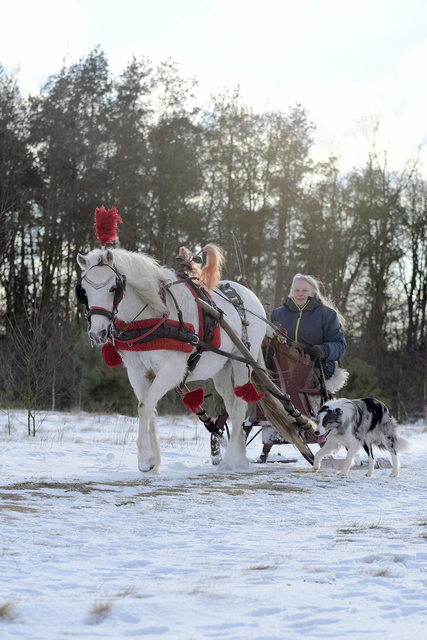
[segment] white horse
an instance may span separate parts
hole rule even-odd
[[[94,250],[85,256],[78,254],[77,261],[83,272],[78,298],[85,297],[88,310],[89,336],[93,344],[104,345],[111,340],[111,330],[113,321],[129,324],[149,319],[161,319],[169,313],[169,320],[175,321],[179,320],[174,298],[185,322],[193,325],[197,336],[199,332],[199,308],[189,287],[183,283],[175,284],[168,288],[168,283],[175,283],[177,279],[175,272],[167,268],[161,268],[157,262],[149,256],[120,249]],[[175,350],[156,348],[142,351],[120,350],[120,343],[115,342],[127,371],[129,379],[138,400],[139,428],[137,441],[139,470],[157,472],[161,461],[160,448],[154,421],[156,405],[167,391],[179,387],[187,372],[187,361],[190,354]],[[234,387],[248,383],[248,370],[246,364],[206,350],[195,368],[188,376],[187,381],[213,379],[216,389],[223,399],[232,425],[230,440],[222,464],[228,468],[247,467],[249,463],[245,451],[245,439],[242,427],[246,411],[246,402],[234,394]],[[261,343],[266,332],[265,311],[259,300],[251,291],[239,284],[232,282],[232,286],[241,298],[246,309],[255,313],[248,315],[247,335],[252,357],[262,363]],[[234,305],[214,289],[210,294],[217,306],[225,312],[227,323],[240,338],[242,330],[241,318]],[[225,331],[220,328],[220,350],[241,358],[241,354]],[[124,284],[127,290],[122,298]]]

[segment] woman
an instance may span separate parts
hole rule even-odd
[[[346,347],[343,330],[344,319],[341,315],[326,298],[322,297],[319,292],[319,284],[313,277],[300,274],[296,274],[293,279],[290,294],[283,306],[274,310],[271,316],[271,322],[277,322],[287,330],[288,338],[300,344],[315,362],[320,358],[325,377],[329,378],[334,373],[336,361],[340,360],[344,354]]]

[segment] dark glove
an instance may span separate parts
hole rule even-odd
[[[315,360],[325,358],[326,354],[326,350],[323,346],[319,345],[315,345],[308,350],[308,353],[313,360]]]

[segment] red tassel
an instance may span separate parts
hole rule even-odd
[[[108,342],[102,346],[101,351],[104,361],[107,366],[112,367],[120,366],[123,362],[121,357],[114,345],[110,342]]]
[[[241,398],[247,402],[257,402],[262,399],[265,395],[265,393],[258,393],[255,387],[252,383],[247,383],[241,386],[237,386],[233,389],[236,396]]]
[[[204,398],[204,391],[202,387],[200,387],[187,393],[183,398],[183,403],[188,409],[194,413],[196,413],[198,408],[203,404]]]

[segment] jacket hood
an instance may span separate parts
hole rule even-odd
[[[310,311],[320,306],[323,306],[319,300],[310,297],[308,303],[304,307],[304,311]],[[288,297],[283,306],[288,307],[290,311],[296,312],[300,312],[301,308],[296,304],[292,298]]]

